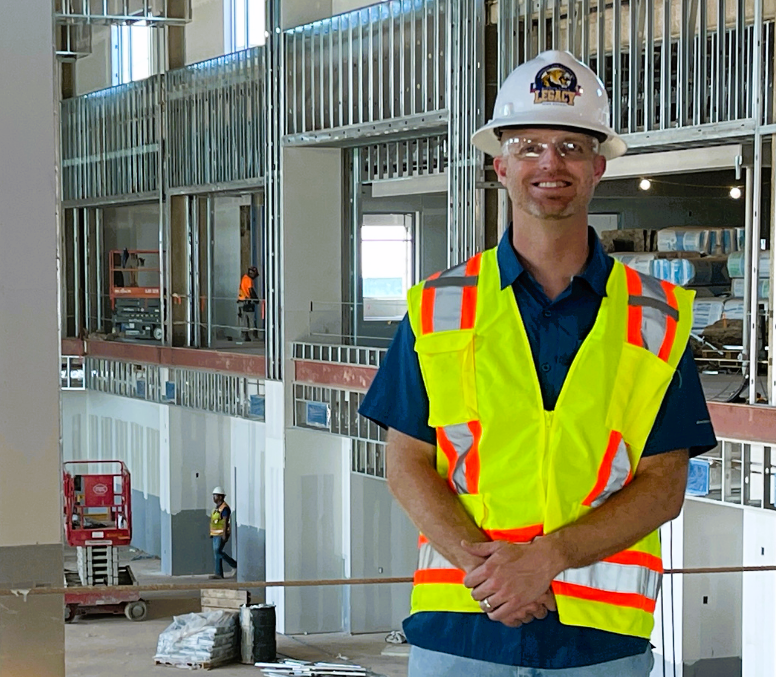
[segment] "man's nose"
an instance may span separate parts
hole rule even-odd
[[[564,159],[558,151],[554,143],[548,143],[539,158],[539,165],[542,167],[553,167],[564,163]]]

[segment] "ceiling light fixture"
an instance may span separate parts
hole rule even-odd
[[[731,198],[736,199],[740,199],[742,195],[742,193],[741,189],[737,186],[734,186],[730,188],[730,192],[729,193]]]
[[[650,180],[645,178],[643,178],[639,183],[639,188],[643,191],[645,191],[650,190],[651,186],[652,185]]]

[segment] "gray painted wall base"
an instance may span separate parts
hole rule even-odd
[[[150,495],[146,499],[142,491],[132,490],[132,517],[133,525],[132,546],[154,556],[161,557],[162,552],[161,541],[161,525],[162,517],[159,497]]]
[[[720,657],[722,658],[703,659],[691,664],[685,663],[683,669],[683,677],[742,677],[742,657]]]
[[[266,580],[265,545],[266,530],[244,525],[238,525],[236,533],[237,538],[236,543],[238,567],[238,581],[261,581]],[[263,589],[252,594],[251,599],[256,603],[263,601]],[[260,600],[257,595],[261,596]]]
[[[5,587],[17,589],[27,589],[42,586],[61,586],[64,568],[62,544],[42,544],[25,546],[10,546],[0,547],[0,587]]]
[[[209,535],[209,522],[207,514],[202,509],[183,511],[174,515],[162,513],[161,535],[162,549],[162,573],[169,575],[191,575],[212,573],[214,569],[211,541]]]

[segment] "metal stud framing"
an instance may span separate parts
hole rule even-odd
[[[430,137],[370,145],[361,149],[362,165],[362,183],[370,183],[376,181],[423,176],[444,174],[448,164],[447,139],[443,134]]]
[[[367,126],[371,123],[400,118],[419,118],[446,108],[445,73],[448,51],[447,17],[452,0],[390,0],[368,7],[286,31],[286,50],[287,132],[293,142],[318,131],[346,127]]]
[[[142,21],[146,25],[183,25],[191,21],[191,0],[54,0],[54,18],[59,23],[118,24],[130,24]]]
[[[240,183],[256,185],[261,183],[265,167],[264,98],[264,47],[257,47],[206,61],[166,74],[167,123],[170,134],[168,142],[168,185],[171,193],[190,193],[195,191],[234,188]]]
[[[544,49],[555,47],[568,50],[591,66],[605,83],[611,102],[613,127],[622,134],[666,129],[668,138],[674,128],[754,118],[753,95],[756,79],[756,52],[762,26],[742,0],[637,0],[609,3],[598,0],[558,0],[553,3],[522,0],[499,0],[500,77],[502,81],[509,72]],[[774,54],[773,22],[766,24],[761,49],[766,77],[771,77]],[[764,112],[768,120],[772,114],[770,104]]]
[[[475,187],[483,179],[482,154],[473,147],[470,140],[473,133],[483,122],[484,95],[483,46],[484,18],[484,4],[467,0],[453,0],[448,25],[448,41],[450,48],[447,77],[450,114],[449,120],[448,215],[448,265],[453,265],[471,256],[484,247],[484,230],[481,226],[480,212],[483,192]]]
[[[283,377],[284,342],[281,307],[283,291],[282,145],[321,144],[358,147],[362,174],[369,181],[447,172],[449,192],[448,258],[451,266],[483,247],[480,210],[482,159],[470,144],[470,135],[484,119],[483,51],[485,2],[465,0],[388,0],[360,10],[285,31],[280,30],[280,0],[268,0],[268,45],[62,102],[62,196],[66,208],[160,199],[162,174],[170,193],[186,194],[257,187],[265,181],[266,267],[267,376],[276,380]],[[765,135],[773,132],[774,22],[762,23],[762,0],[750,4],[741,0],[643,0],[608,2],[597,0],[498,0],[499,76],[502,80],[513,68],[548,47],[567,49],[589,63],[604,81],[612,102],[613,124],[637,148],[709,142],[723,137]]]
[[[264,90],[267,120],[267,145],[265,174],[266,179],[265,200],[265,229],[266,245],[264,249],[265,292],[266,306],[265,322],[266,332],[266,375],[268,379],[283,380],[284,341],[284,325],[282,319],[283,281],[283,210],[282,141],[285,131],[285,83],[282,77],[275,79],[271,75],[285,73],[285,58],[284,41],[286,36],[281,30],[281,0],[268,0],[266,23],[269,33],[265,49],[267,72]]]
[[[161,77],[159,76],[61,101],[62,134],[61,145],[62,200],[66,206],[116,201],[117,198],[128,198],[137,201],[156,197],[159,190],[159,160],[160,144],[159,133]]]

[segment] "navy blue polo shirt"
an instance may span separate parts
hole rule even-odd
[[[643,653],[648,647],[648,640],[587,628],[562,625],[556,612],[517,628],[510,628],[481,614],[442,612],[422,612],[411,615],[403,624],[408,643],[430,650],[486,661],[516,666],[549,669],[571,668],[605,662]],[[572,361],[595,321],[614,262],[603,250],[594,230],[589,228],[590,253],[585,271],[572,279],[568,288],[552,302],[530,274],[521,264],[511,243],[511,228],[507,231],[498,246],[497,255],[502,289],[511,285],[526,329],[546,410],[553,410]],[[435,430],[428,426],[428,399],[414,346],[415,337],[406,315],[359,410],[364,416],[384,427],[389,427],[430,444],[436,444]],[[667,392],[643,453],[647,456],[687,448],[693,457],[716,446],[716,440],[695,364],[689,347],[682,358]]]

